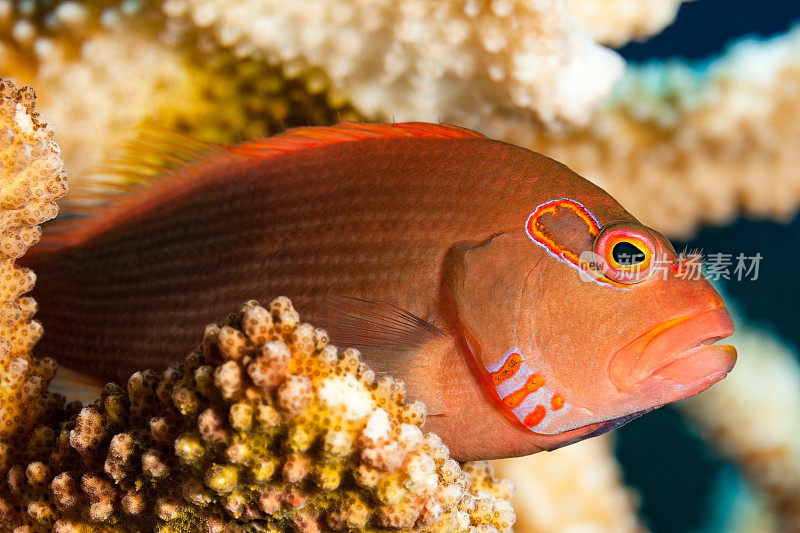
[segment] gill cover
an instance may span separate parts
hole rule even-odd
[[[536,433],[555,434],[563,432],[571,413],[579,410],[585,418],[586,410],[571,406],[560,391],[554,389],[548,384],[547,370],[541,363],[538,354],[528,353],[520,341],[528,336],[521,328],[536,327],[525,320],[528,314],[524,308],[534,296],[526,293],[530,277],[535,276],[537,263],[545,256],[531,252],[531,245],[526,232],[521,229],[493,237],[488,242],[477,244],[462,244],[452,248],[446,259],[444,280],[452,296],[459,329],[475,359],[484,384],[502,412],[508,417]],[[572,237],[579,240],[580,236],[575,232]]]
[[[525,243],[522,231],[497,235],[484,243],[464,243],[457,245],[450,250],[445,261],[444,280],[452,295],[458,324],[471,352],[479,362],[489,363],[499,361],[502,355],[517,343],[518,335],[517,329],[520,301],[526,278],[533,267],[530,257],[524,254]]]

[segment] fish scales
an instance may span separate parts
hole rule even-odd
[[[560,165],[545,159],[525,173],[518,170],[527,164],[517,148],[485,139],[438,139],[394,138],[370,139],[311,148],[268,158],[244,169],[235,163],[213,169],[214,175],[186,185],[179,195],[165,190],[166,200],[154,199],[154,206],[82,243],[29,263],[39,277],[34,295],[41,307],[37,316],[47,331],[36,352],[57,357],[61,363],[119,381],[142,367],[162,368],[196,346],[199,331],[248,299],[268,300],[278,294],[288,295],[313,323],[321,298],[329,294],[352,295],[391,302],[421,316],[429,315],[440,279],[442,257],[453,244],[466,240],[484,240],[527,212],[537,201],[538,178],[570,173]],[[546,187],[565,188],[550,177]]]

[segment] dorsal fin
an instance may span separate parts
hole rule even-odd
[[[123,150],[112,155],[100,170],[114,175],[117,179],[107,184],[106,188],[122,186],[122,190],[149,184],[171,171],[181,168],[213,152],[217,152],[223,149],[223,145],[201,141],[190,136],[155,126],[144,126],[139,128],[139,133],[136,138],[126,144]],[[127,178],[121,184],[119,178]]]
[[[142,128],[139,135],[99,168],[90,188],[74,189],[64,202],[59,219],[47,227],[43,238],[37,247],[44,252],[82,241],[136,211],[136,205],[140,206],[164,191],[202,176],[215,167],[225,165],[237,160],[260,160],[291,152],[316,148],[320,146],[378,138],[486,138],[477,132],[456,126],[416,122],[375,124],[344,122],[337,125],[292,128],[274,136],[252,140],[233,146],[227,146],[199,141],[191,137],[164,129],[149,126]]]
[[[93,190],[82,191],[70,202],[98,200],[116,204],[114,200],[148,188],[157,183],[169,185],[169,177],[180,177],[184,180],[206,168],[208,163],[219,162],[218,158],[221,154],[248,159],[260,159],[300,150],[331,144],[377,138],[420,137],[457,138],[484,138],[481,134],[456,126],[422,123],[371,124],[351,122],[346,122],[327,127],[318,126],[293,128],[270,137],[255,139],[231,146],[201,141],[190,136],[155,126],[141,126],[136,138],[128,142],[95,171],[96,179],[92,180]],[[72,216],[82,214],[72,211],[65,211]]]

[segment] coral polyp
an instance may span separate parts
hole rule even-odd
[[[310,531],[385,528],[421,531],[497,531],[510,529],[516,517],[507,500],[514,490],[509,482],[496,480],[488,463],[465,463],[463,470],[436,435],[421,431],[427,413],[424,404],[406,400],[403,383],[388,376],[377,378],[353,348],[340,351],[328,342],[327,332],[302,322],[288,299],[280,296],[264,307],[252,301],[218,325],[207,326],[200,347],[162,372],[144,371],[131,375],[126,388],[107,384],[98,400],[83,407],[74,402],[33,429],[0,486],[0,527],[28,526],[28,531],[135,531],[152,528],[158,531]]]

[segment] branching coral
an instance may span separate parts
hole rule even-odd
[[[722,455],[739,463],[754,485],[763,491],[769,504],[777,513],[786,531],[797,531],[800,527],[800,422],[796,414],[800,411],[800,367],[795,354],[771,336],[755,329],[740,328],[731,341],[736,345],[740,355],[735,369],[724,381],[695,398],[682,403],[682,409],[707,436]]]
[[[477,127],[489,116],[520,115],[549,124],[584,122],[597,103],[606,96],[621,73],[622,61],[616,54],[595,44],[587,33],[574,30],[566,1],[518,2],[511,0],[394,1],[308,0],[293,2],[249,0],[232,5],[224,0],[168,0],[163,3],[164,12],[182,26],[210,28],[218,44],[235,49],[238,55],[263,56],[292,73],[321,68],[330,79],[334,90],[345,96],[368,117],[392,117],[397,120],[439,120]]]
[[[644,530],[644,526],[637,521],[635,512],[637,505],[635,494],[623,484],[619,465],[614,458],[610,437],[601,437],[587,440],[550,453],[545,453],[517,459],[506,459],[492,462],[498,474],[511,480],[519,488],[516,497],[512,500],[518,519],[515,529],[518,533],[565,533],[579,531],[583,533],[600,532],[632,533]]]
[[[49,118],[59,125],[59,137],[65,156],[65,165],[73,179],[76,192],[91,186],[87,172],[97,168],[109,154],[134,135],[134,127],[144,122],[183,132],[208,141],[232,143],[243,139],[270,135],[291,126],[331,123],[362,118],[353,107],[329,94],[327,85],[314,78],[287,79],[279,68],[253,58],[236,59],[229,51],[213,49],[209,52],[167,46],[143,32],[131,27],[120,26],[111,31],[89,35],[79,44],[54,41],[40,51],[36,70],[26,75],[41,89],[40,104],[47,108]],[[0,73],[20,75],[19,63],[24,63],[27,56],[10,54],[0,64]]]
[[[1,490],[0,510],[5,527],[25,523],[34,530],[81,531],[102,527],[111,531],[131,531],[144,526],[159,531],[278,531],[293,530],[311,532],[327,529],[396,528],[423,531],[497,531],[511,528],[515,515],[508,501],[513,489],[507,482],[495,480],[487,463],[467,463],[463,471],[437,436],[420,431],[426,412],[421,402],[404,403],[404,384],[387,376],[376,381],[374,372],[360,362],[357,350],[336,351],[324,331],[303,323],[287,298],[276,298],[266,309],[251,301],[238,314],[229,316],[221,326],[208,326],[201,347],[159,375],[149,370],[132,375],[125,390],[109,384],[98,401],[33,429],[27,448],[10,467]]]
[[[29,86],[18,90],[11,82],[0,78],[0,302],[0,430],[0,440],[10,439],[24,433],[35,419],[52,406],[53,398],[47,394],[47,387],[55,369],[51,360],[38,361],[32,358],[31,349],[42,333],[41,325],[31,319],[36,310],[36,301],[23,295],[32,288],[35,278],[31,271],[16,266],[15,262],[40,236],[39,224],[54,217],[58,211],[55,201],[67,191],[67,182],[63,172],[60,151],[53,139],[53,131],[35,110],[35,94]],[[8,446],[0,441],[0,465],[4,464],[10,453]]]

